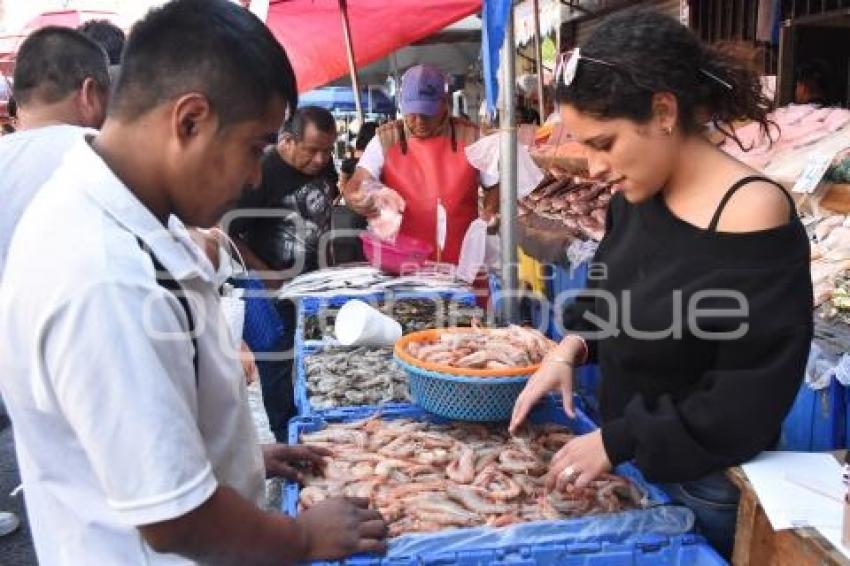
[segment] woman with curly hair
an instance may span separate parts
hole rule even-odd
[[[600,400],[602,420],[599,430],[570,441],[555,457],[549,473],[549,486],[584,485],[622,462],[633,461],[649,480],[661,483],[675,501],[691,508],[703,533],[725,556],[731,553],[738,494],[723,472],[776,445],[782,424],[800,386],[813,333],[812,302],[808,240],[787,190],[714,147],[704,136],[706,121],[735,140],[733,122],[752,119],[769,132],[768,106],[755,73],[707,46],[677,21],[652,11],[638,8],[607,18],[559,70],[558,98],[563,121],[586,148],[591,175],[617,183],[621,190],[612,199],[607,220],[607,233],[598,250],[593,272],[601,274],[566,313],[567,335],[534,375],[517,402],[511,427],[516,431],[535,402],[549,390],[561,390],[570,413],[574,367],[589,361],[598,362],[601,372]]]

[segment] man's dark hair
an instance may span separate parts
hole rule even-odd
[[[814,60],[800,64],[795,74],[795,78],[796,82],[806,85],[813,94],[825,98],[829,98],[830,92],[830,71],[829,67],[824,61],[818,60]]]
[[[92,78],[104,92],[109,89],[108,61],[105,51],[95,42],[77,31],[63,27],[49,26],[33,32],[22,44],[18,52],[14,75],[13,94],[18,104],[25,106],[35,99],[48,105],[57,102],[81,87],[86,78]]]
[[[306,106],[297,109],[289,120],[286,121],[280,131],[281,137],[285,135],[291,136],[297,141],[303,140],[306,129],[309,124],[313,124],[318,130],[324,133],[336,133],[336,122],[332,114],[326,109],[316,106]]]
[[[376,122],[369,121],[363,124],[359,130],[355,140],[355,150],[364,151],[376,132],[378,125]]]
[[[108,114],[127,120],[137,119],[164,102],[192,92],[200,93],[207,97],[222,127],[235,123],[258,119],[268,111],[268,105],[274,97],[281,97],[291,109],[297,105],[296,77],[284,49],[264,24],[249,11],[227,0],[175,0],[149,12],[145,18],[134,25],[123,53],[121,69]]]
[[[107,53],[110,65],[118,65],[120,62],[121,55],[126,39],[124,31],[120,28],[107,20],[91,20],[79,26],[77,30],[102,46]]]

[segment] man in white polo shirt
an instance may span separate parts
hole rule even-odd
[[[125,51],[121,74],[102,133],[77,142],[25,212],[14,235],[0,292],[0,383],[12,419],[34,540],[40,563],[54,565],[106,564],[275,563],[338,558],[355,552],[383,551],[386,525],[365,501],[339,498],[318,505],[294,519],[258,509],[265,474],[293,464],[316,465],[316,452],[260,451],[248,410],[239,362],[220,346],[230,343],[211,275],[198,267],[197,250],[182,225],[211,227],[236,201],[244,188],[259,183],[261,153],[296,100],[294,74],[283,50],[265,26],[249,12],[225,0],[177,0],[153,11],[134,27]]]
[[[14,134],[0,138],[0,209],[0,281],[13,232],[23,212],[36,193],[55,170],[68,148],[81,138],[86,128],[99,128],[104,120],[109,88],[108,61],[106,54],[100,46],[78,32],[67,28],[45,27],[31,34],[22,44],[17,56],[13,91],[17,105],[19,131]]]

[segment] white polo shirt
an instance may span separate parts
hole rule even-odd
[[[258,504],[264,491],[264,465],[249,411],[241,365],[225,352],[231,345],[209,269],[198,268],[199,251],[179,221],[172,217],[167,231],[115,176],[84,139],[79,141],[25,211],[14,235],[0,293],[0,384],[13,424],[30,522],[40,564],[53,565],[186,564],[179,556],[157,554],[146,545],[136,527],[182,516],[204,503],[219,485],[227,485]],[[174,295],[157,284],[152,260],[139,246],[139,236],[191,297],[199,354],[199,374],[196,380],[185,312]]]

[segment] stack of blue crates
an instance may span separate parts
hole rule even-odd
[[[305,339],[305,321],[308,316],[316,315],[329,308],[339,308],[350,300],[357,299],[375,306],[382,300],[400,302],[419,299],[439,300],[463,306],[474,306],[476,297],[473,291],[450,289],[448,290],[414,291],[360,294],[344,294],[318,297],[312,296],[302,297],[298,302],[295,339],[295,354],[293,372],[294,399],[299,416],[311,414],[316,412],[309,402],[304,363],[306,356],[334,344],[334,341]],[[395,403],[386,406],[399,406]]]
[[[850,393],[832,376],[829,385],[821,390],[814,390],[806,382],[802,384],[792,407],[783,424],[779,446],[779,450],[802,451],[828,451],[847,447],[847,441],[850,436],[850,425],[847,418],[847,406],[850,401]]]

